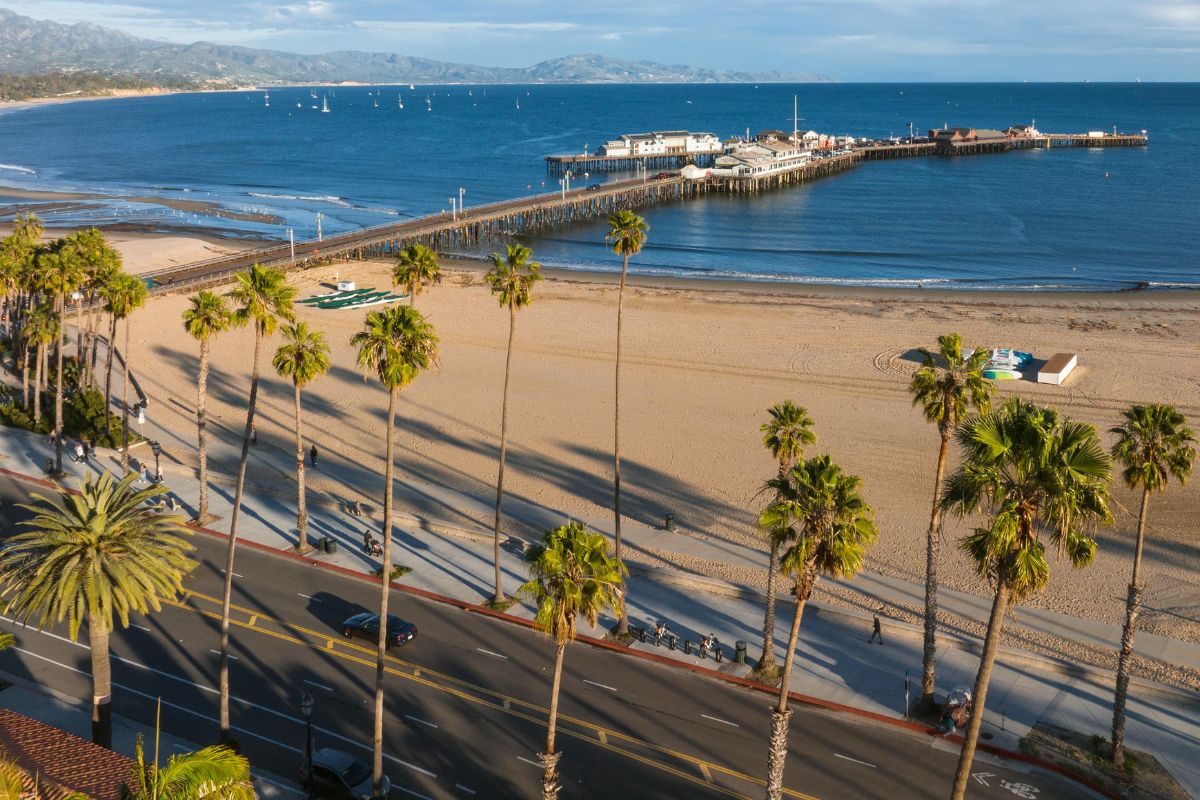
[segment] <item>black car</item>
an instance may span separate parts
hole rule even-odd
[[[345,752],[332,748],[323,748],[312,754],[312,776],[308,775],[307,764],[302,764],[300,770],[301,783],[306,789],[311,785],[314,796],[323,800],[370,800],[372,793],[372,770],[364,762]],[[386,797],[390,790],[390,779],[384,774],[382,782],[382,793]]]
[[[596,191],[601,189],[601,184],[591,184],[586,187],[586,191]]]
[[[342,633],[347,638],[360,638],[368,640],[374,643],[378,641],[379,628],[379,615],[368,612],[361,612],[345,620],[342,626]],[[386,643],[387,647],[401,646],[415,638],[417,634],[417,625],[390,614],[388,618]]]

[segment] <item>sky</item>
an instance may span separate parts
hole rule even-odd
[[[591,0],[438,0],[295,0],[283,3],[245,0],[0,0],[17,13],[68,23],[89,21],[151,38],[184,43],[200,40],[309,53],[354,49],[497,66],[522,66],[571,53],[599,53],[609,56],[734,70],[820,73],[844,81],[935,80],[1124,81],[1141,80],[1200,81],[1200,3],[1177,0],[745,0],[667,0],[608,3]]]

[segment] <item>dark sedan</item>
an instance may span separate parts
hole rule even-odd
[[[342,633],[347,638],[361,638],[376,644],[379,634],[379,615],[368,612],[361,612],[345,620],[342,626]],[[390,648],[404,645],[417,636],[417,629],[416,625],[393,615],[388,615],[386,646]]]

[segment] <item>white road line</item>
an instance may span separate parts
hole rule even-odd
[[[474,790],[461,784],[456,783],[454,788],[458,789],[471,795],[475,795],[477,792]]]
[[[148,633],[154,633],[151,629],[145,626],[140,625],[131,623],[130,627],[132,627]]]
[[[238,657],[230,654],[229,659],[234,661],[238,660]],[[215,654],[220,655],[219,651],[214,649],[210,649],[209,652]]]
[[[301,593],[297,593],[297,595],[308,600],[319,603],[321,600],[305,594]]]
[[[518,756],[518,760],[526,763],[536,767],[543,770],[543,765],[536,762],[528,759],[524,757]]]
[[[405,794],[425,800],[433,800],[433,798],[398,785],[393,785],[391,789],[398,790]]]
[[[114,654],[112,658],[132,667],[148,671],[213,695],[219,694],[218,689],[193,682],[187,679]],[[259,711],[273,715],[299,725],[305,724],[303,720],[239,697],[231,695],[231,700]],[[369,746],[329,729],[314,725],[313,730],[323,735],[337,739],[366,751],[372,751],[373,747]],[[390,761],[433,778],[438,777],[435,773],[386,753],[384,757]],[[20,648],[12,649],[90,677],[90,673]],[[280,743],[236,726],[231,728],[300,754],[302,749]],[[53,633],[34,630],[44,635],[82,649],[91,649],[86,645]],[[177,708],[182,711],[209,720],[213,719],[189,709],[169,703],[164,699],[164,705]],[[159,697],[130,689],[132,693],[151,699]],[[18,624],[10,618],[0,614],[0,619]]]
[[[616,688],[603,684],[592,681],[587,679],[583,679],[583,682],[601,688],[611,691],[616,692],[617,690]]]
[[[310,685],[323,690],[331,692],[334,690],[330,687],[304,678],[303,682]]]
[[[732,722],[705,714],[701,714],[702,717],[716,722],[735,727],[740,727],[740,724]]]
[[[872,768],[877,768],[876,765],[870,763],[846,756],[840,754],[834,753],[834,756],[852,762]]]
[[[414,722],[434,728],[440,727],[436,724],[410,715],[405,715],[406,719],[408,719]]]
[[[501,659],[508,660],[508,657],[504,655],[488,650],[481,648],[476,648],[477,651],[482,653],[496,657]]]
[[[238,573],[235,572],[231,574],[237,578],[244,578],[244,576]],[[227,571],[223,568],[222,567],[219,571],[224,574]]]

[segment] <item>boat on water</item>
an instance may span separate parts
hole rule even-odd
[[[404,103],[403,105],[402,95],[398,95],[398,108],[401,110],[405,109],[404,108]]]
[[[321,108],[322,113],[330,113],[330,109],[328,103],[328,97],[323,98],[322,110]]]
[[[427,107],[427,111],[432,111],[432,107],[431,98],[427,95],[426,101]]]
[[[269,91],[264,91],[264,107],[270,107],[270,96]]]

